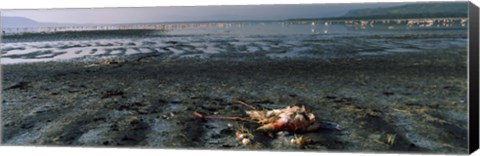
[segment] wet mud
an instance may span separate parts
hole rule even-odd
[[[323,151],[436,153],[467,153],[467,78],[466,49],[450,50],[443,51],[427,51],[419,53],[401,53],[393,55],[366,56],[351,58],[310,59],[306,58],[278,59],[266,58],[246,59],[231,57],[221,59],[173,58],[158,54],[140,54],[110,59],[90,61],[52,62],[2,65],[2,143],[10,145],[113,147],[257,150],[300,150]],[[233,99],[241,99],[257,108],[268,109],[282,108],[294,104],[304,105],[314,113],[322,128],[316,132],[300,133],[268,133],[255,131],[259,124],[245,121],[203,120],[192,115],[196,111],[208,115],[245,117],[247,108],[232,104]],[[249,130],[253,136],[252,142],[246,145],[235,139],[235,132],[242,128]],[[312,141],[301,145],[293,144],[290,140],[300,136],[308,137]]]

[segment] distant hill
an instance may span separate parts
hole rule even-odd
[[[419,3],[402,5],[402,6],[383,8],[378,8],[362,9],[352,10],[346,13],[342,18],[368,18],[372,19],[379,18],[425,18],[458,17],[468,17],[468,2],[432,2],[430,3]]]
[[[28,18],[22,17],[3,16],[0,17],[1,26],[5,28],[9,28],[16,27],[14,28],[29,27],[39,27],[58,26],[64,26],[75,25],[77,24],[58,23],[45,23],[36,21]]]
[[[27,18],[21,17],[13,17],[4,16],[0,17],[1,26],[4,27],[20,27],[37,26],[42,25],[42,24],[38,22]]]

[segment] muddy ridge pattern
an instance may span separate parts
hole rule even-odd
[[[265,58],[257,60],[180,58],[173,59],[163,55],[145,54],[113,59],[109,63],[93,62],[55,62],[3,65],[2,143],[13,145],[42,145],[120,147],[176,148],[282,150],[377,151],[393,151],[439,153],[467,153],[466,61],[466,49],[417,53],[406,53],[394,55],[335,59],[320,61],[316,59],[275,59]],[[303,146],[292,145],[289,141],[294,134],[269,136],[255,131],[256,144],[244,145],[235,140],[235,131],[240,127],[255,129],[259,124],[237,121],[209,120],[205,121],[194,117],[193,111],[214,115],[244,116],[246,108],[231,103],[234,98],[242,99],[258,108],[281,108],[294,103],[305,105],[312,110],[322,124],[339,124],[343,130],[335,131],[326,129],[311,133],[297,134],[311,138],[311,142]]]
[[[426,31],[417,31],[405,33],[370,34],[346,33],[320,34],[300,34],[240,35],[224,33],[216,34],[159,34],[153,33],[148,37],[130,36],[122,36],[115,38],[101,38],[94,35],[89,38],[72,38],[51,40],[39,38],[40,36],[30,38],[22,37],[9,37],[3,40],[4,44],[1,51],[2,57],[2,64],[10,64],[22,62],[29,62],[62,61],[72,59],[90,60],[91,59],[115,57],[140,54],[159,54],[166,55],[172,58],[216,58],[233,57],[247,59],[262,57],[277,58],[295,58],[302,57],[323,59],[353,57],[368,55],[389,55],[399,53],[411,53],[441,49],[451,49],[466,48],[467,34],[459,31],[461,30],[441,31],[433,33]]]

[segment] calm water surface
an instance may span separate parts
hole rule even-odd
[[[143,53],[164,53],[172,57],[226,58],[225,57],[245,59],[266,57],[273,58],[295,58],[310,57],[325,59],[339,57],[353,57],[379,55],[389,55],[397,53],[434,51],[436,50],[467,49],[467,27],[458,23],[446,24],[417,25],[409,26],[405,23],[397,24],[357,24],[306,22],[301,23],[281,22],[246,22],[244,23],[233,23],[207,27],[202,26],[177,29],[165,32],[155,31],[140,35],[117,35],[114,30],[110,36],[98,35],[91,35],[87,37],[72,37],[58,32],[55,36],[49,35],[49,39],[43,39],[41,35],[25,39],[19,36],[10,37],[2,41],[2,51],[1,64],[6,64],[51,61],[68,61],[74,59],[91,59],[115,57]]]

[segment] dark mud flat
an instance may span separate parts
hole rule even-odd
[[[84,146],[107,147],[174,148],[264,150],[289,150],[378,152],[467,153],[467,76],[466,49],[384,55],[322,60],[308,59],[278,59],[258,58],[254,60],[239,60],[231,58],[213,59],[198,59],[192,58],[174,59],[153,55],[136,55],[109,61],[87,62],[55,62],[8,65],[3,66],[2,143],[12,145]],[[328,127],[328,123],[337,124],[344,130],[339,131],[326,128],[316,132],[295,135],[309,137],[312,141],[308,144],[301,146],[289,143],[294,134],[270,136],[259,132],[253,132],[255,142],[250,145],[243,145],[235,139],[235,131],[242,126],[253,131],[259,124],[236,121],[212,120],[204,121],[193,116],[194,111],[212,115],[243,116],[246,108],[232,104],[232,100],[239,98],[260,108],[281,108],[294,103],[305,105],[314,112],[320,122]]]

